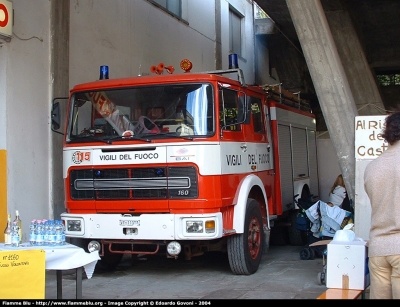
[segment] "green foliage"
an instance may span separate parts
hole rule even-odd
[[[251,110],[253,114],[256,114],[261,112],[260,108],[258,103],[253,103],[251,106]]]
[[[225,108],[220,114],[220,118],[236,119],[238,114],[238,109],[236,108]]]
[[[385,75],[377,75],[378,82],[380,86],[399,85],[400,85],[400,74],[387,74]]]

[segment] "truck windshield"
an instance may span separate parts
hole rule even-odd
[[[129,140],[142,138],[146,139],[162,137],[182,137],[211,136],[215,132],[213,88],[209,83],[198,83],[194,84],[179,84],[133,87],[129,88],[107,89],[75,93],[72,97],[70,114],[67,132],[67,142],[82,141],[88,142],[121,139]]]

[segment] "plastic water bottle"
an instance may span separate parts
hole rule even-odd
[[[51,220],[50,225],[50,241],[49,239],[50,245],[57,245],[56,238],[56,220]]]
[[[33,219],[30,224],[29,231],[29,241],[31,246],[37,245],[36,244],[36,229],[37,223],[36,219]]]
[[[61,219],[60,222],[62,229],[62,245],[66,244],[66,240],[65,229],[65,225],[63,221]]]
[[[20,236],[19,231],[20,229],[17,222],[15,220],[12,225],[11,238],[11,245],[14,247],[18,247],[20,244]]]
[[[44,222],[42,220],[38,220],[37,222],[36,233],[35,231],[36,237],[36,245],[39,246],[43,246],[45,242],[44,241]]]
[[[49,220],[45,223],[47,223],[46,230],[46,234],[47,244],[45,245],[56,245],[56,234],[55,229],[54,220]]]
[[[47,220],[43,220],[43,245],[49,245],[49,221]]]
[[[64,244],[63,233],[63,225],[61,220],[55,220],[55,244],[58,245],[62,245]]]

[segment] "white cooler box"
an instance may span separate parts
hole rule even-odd
[[[369,285],[368,253],[366,243],[368,242],[355,240],[350,242],[338,241],[331,241],[327,246],[327,261],[326,284],[327,288],[351,289],[358,290],[365,290]]]

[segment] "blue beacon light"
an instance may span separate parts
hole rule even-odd
[[[229,54],[229,69],[235,69],[239,68],[238,61],[238,55],[236,54]]]
[[[105,65],[101,65],[103,66],[100,66],[100,80],[107,79],[109,79],[109,67]]]

